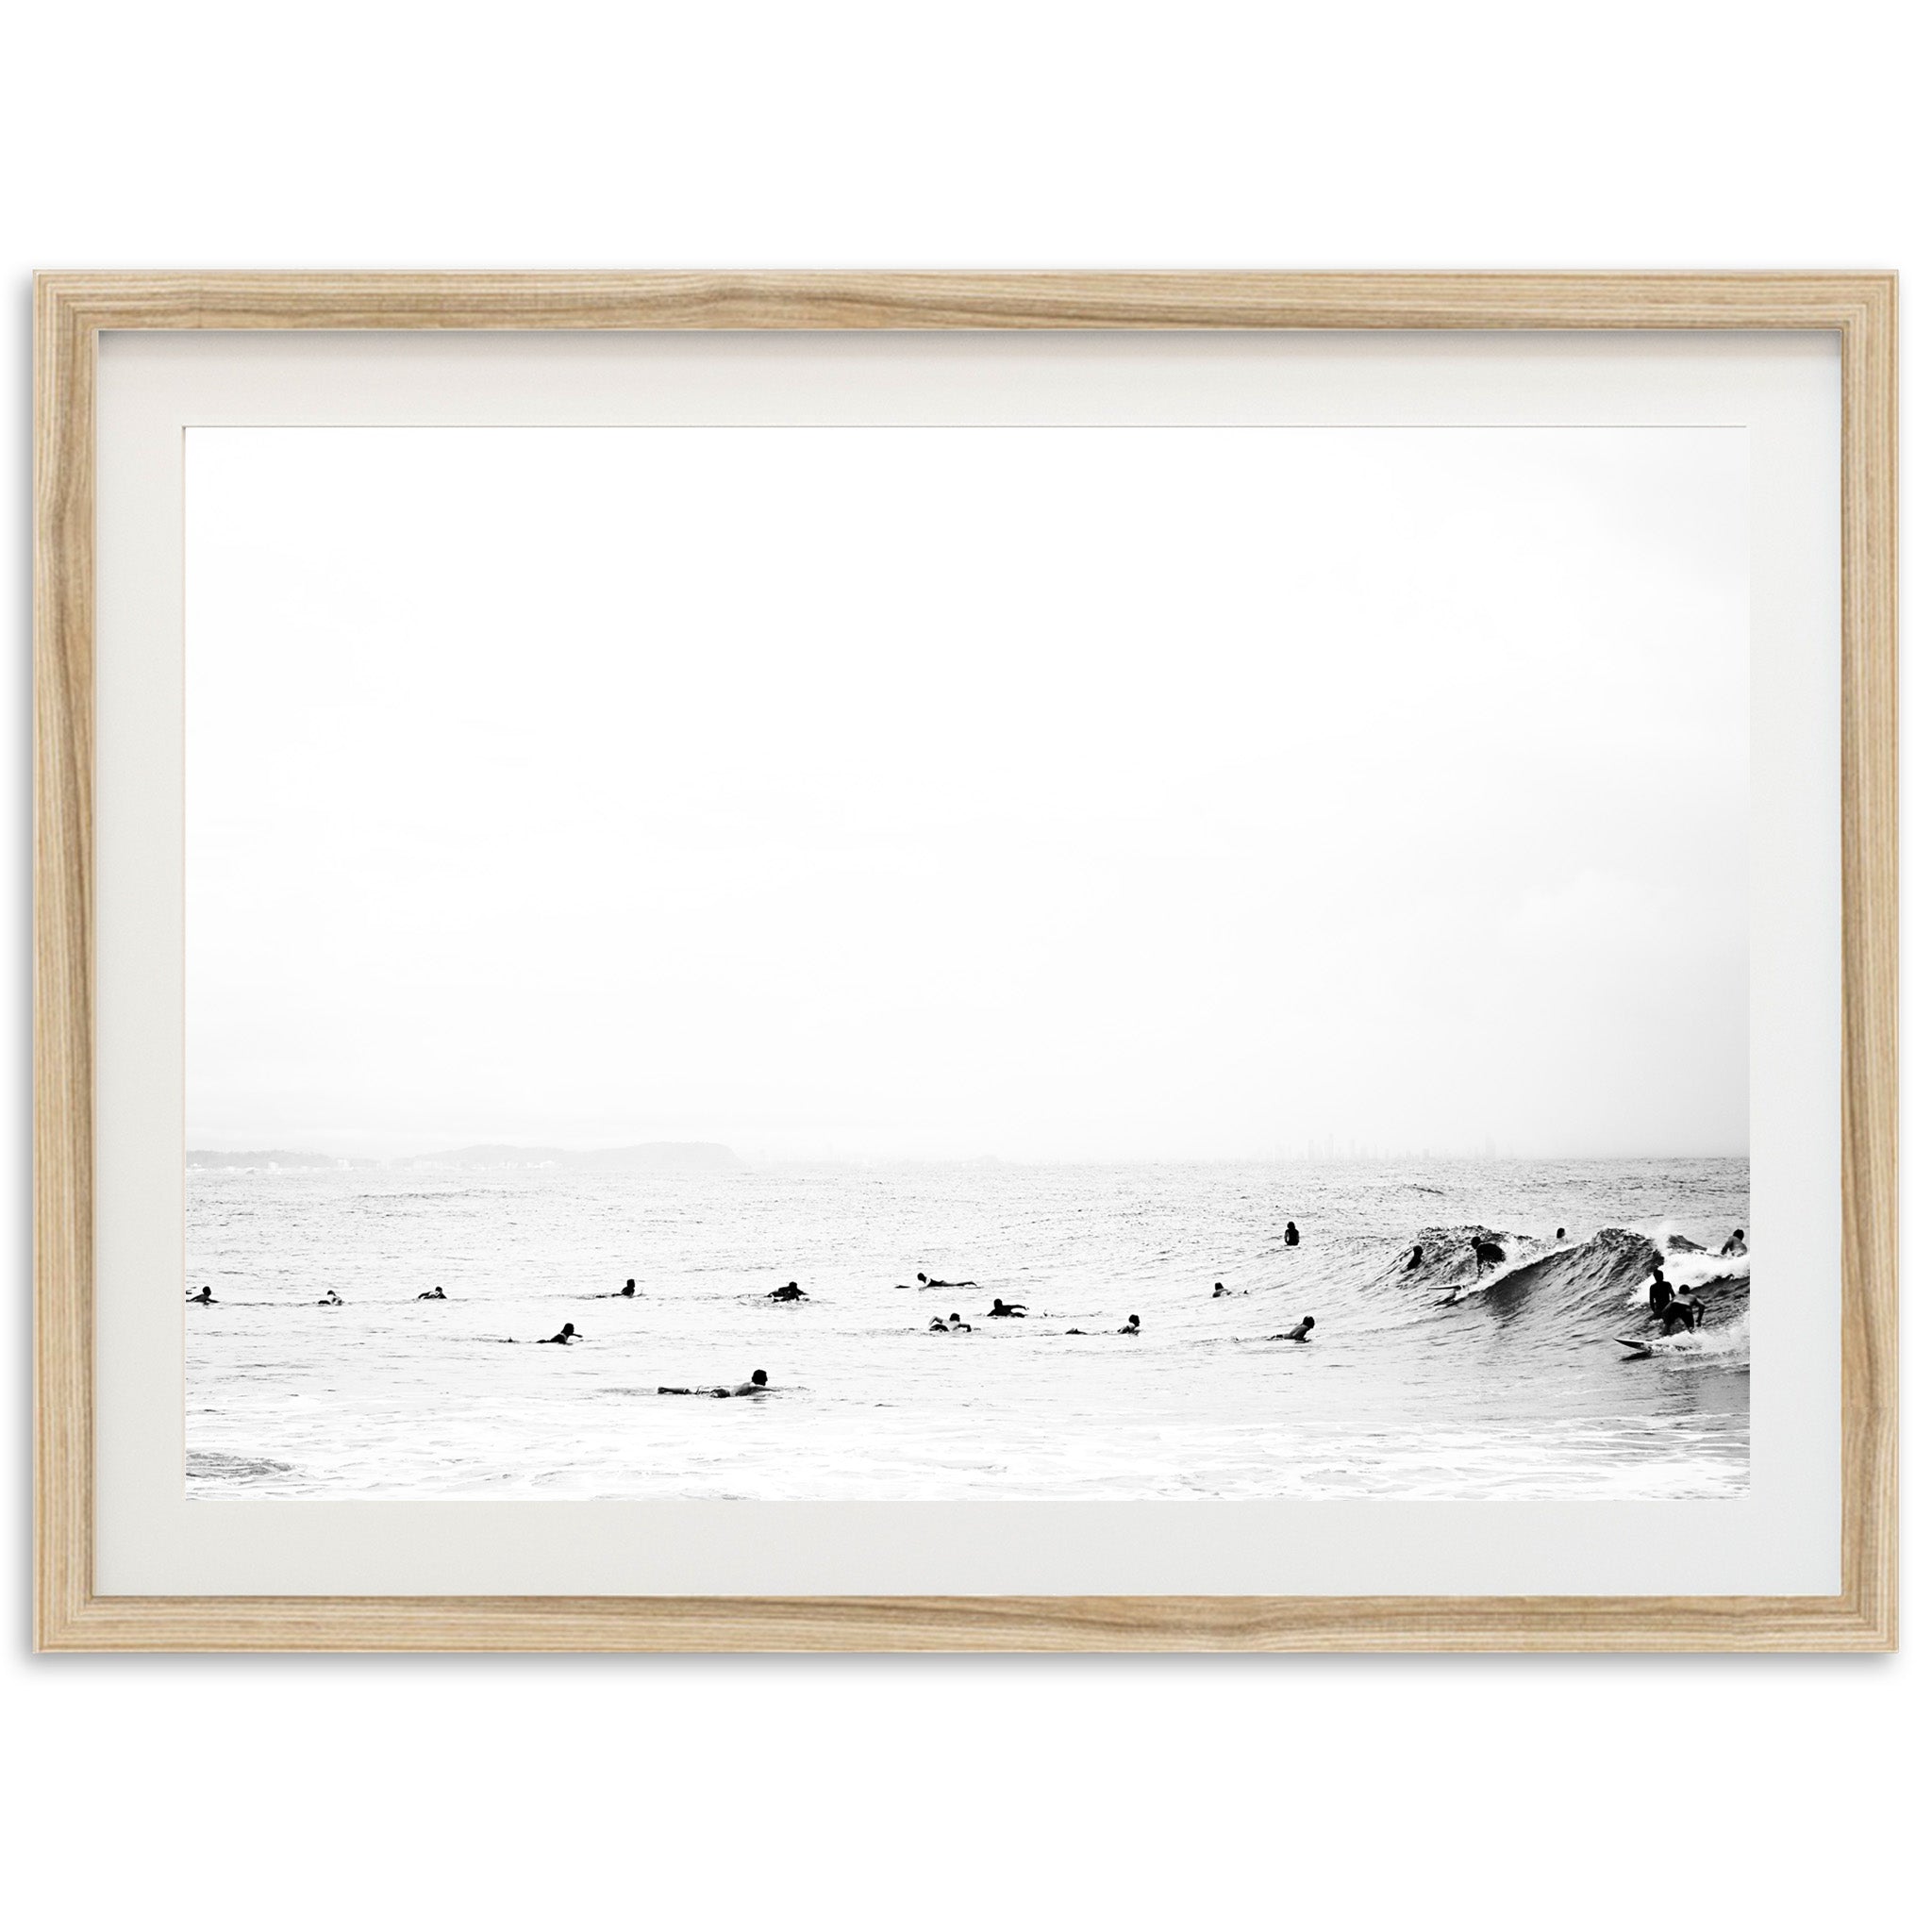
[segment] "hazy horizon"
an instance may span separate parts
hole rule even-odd
[[[340,1160],[407,1161],[483,1146],[587,1154],[618,1152],[636,1147],[722,1146],[737,1163],[749,1167],[891,1166],[1237,1166],[1387,1164],[1422,1161],[1606,1164],[1673,1160],[1748,1159],[1748,1149],[1625,1150],[1582,1155],[1498,1146],[1493,1149],[1364,1145],[1322,1152],[1305,1147],[1208,1156],[1073,1156],[1035,1158],[1004,1155],[995,1150],[956,1155],[874,1155],[832,1149],[781,1154],[747,1153],[724,1141],[652,1140],[562,1141],[494,1135],[458,1141],[448,1137],[380,1147],[368,1141],[330,1146],[318,1135],[274,1138],[236,1136],[188,1137],[188,1153],[232,1154],[278,1151]]]
[[[194,429],[188,434],[188,1144],[392,1158],[487,1142],[569,1146],[719,1141],[748,1161],[1267,1162],[1333,1141],[1455,1158],[1720,1158],[1748,1152],[1748,444],[1740,430]]]

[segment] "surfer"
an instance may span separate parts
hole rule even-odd
[[[1296,1224],[1291,1220],[1285,1228],[1284,1239],[1285,1245],[1289,1247],[1299,1246],[1300,1237]]]
[[[1507,1257],[1505,1249],[1497,1242],[1476,1236],[1471,1241],[1475,1261],[1475,1277],[1479,1279],[1489,1269],[1504,1263]]]
[[[947,1324],[940,1318],[935,1317],[929,1322],[927,1333],[948,1333]]]
[[[1285,1333],[1270,1337],[1271,1341],[1283,1341],[1303,1343],[1308,1341],[1314,1323],[1313,1316],[1304,1316],[1294,1328]]]
[[[1705,1304],[1686,1290],[1673,1297],[1662,1312],[1663,1333],[1668,1336],[1682,1330],[1687,1332],[1703,1326]]]
[[[659,1385],[657,1391],[660,1395],[708,1395],[720,1398],[755,1395],[770,1392],[767,1374],[763,1370],[754,1371],[750,1380],[734,1388],[719,1386],[704,1388]]]
[[[637,1293],[635,1278],[627,1278],[623,1288],[619,1291],[601,1293],[591,1298],[600,1299],[624,1298],[635,1298]]]
[[[1222,1298],[1229,1296],[1229,1292],[1222,1282],[1215,1282],[1211,1298]]]
[[[208,1306],[215,1304],[211,1292],[211,1288],[205,1286],[197,1292],[190,1293],[187,1297],[188,1304]]]
[[[1729,1257],[1742,1255],[1747,1252],[1747,1247],[1744,1228],[1736,1228],[1719,1250],[1721,1257]]]
[[[1557,1242],[1562,1242],[1566,1238],[1566,1228],[1558,1226],[1555,1238]]]
[[[1412,1272],[1421,1265],[1424,1250],[1422,1243],[1416,1243],[1404,1265],[1404,1272]]]
[[[1648,1292],[1649,1306],[1654,1316],[1662,1317],[1673,1300],[1674,1291],[1665,1279],[1662,1259],[1658,1257],[1654,1258],[1651,1267],[1652,1277]]]
[[[992,1307],[988,1311],[990,1317],[1003,1317],[1024,1318],[1028,1312],[1023,1305],[1008,1304],[1002,1299],[996,1296]]]
[[[1125,1325],[1115,1332],[1121,1335],[1138,1337],[1141,1333],[1141,1318],[1136,1314],[1130,1314]]]
[[[577,1338],[574,1324],[567,1321],[558,1334],[552,1337],[541,1339],[538,1345],[547,1345],[551,1344],[569,1345]]]
[[[917,1279],[923,1287],[935,1289],[949,1288],[976,1288],[980,1285],[972,1280],[950,1281],[935,1277],[929,1278],[922,1273],[917,1275]]]
[[[419,1293],[416,1298],[420,1300],[448,1300],[443,1290],[439,1284],[431,1291]]]
[[[337,1291],[331,1289],[325,1297],[321,1298],[316,1305],[326,1307],[339,1307],[344,1305],[341,1298]]]
[[[795,1280],[770,1292],[767,1298],[775,1302],[788,1303],[804,1301],[807,1297]]]

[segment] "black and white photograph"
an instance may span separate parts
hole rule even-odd
[[[8,15],[9,589],[11,1110],[13,1635],[0,1666],[10,1923],[33,1932],[1724,1932],[1907,1924],[1920,1911],[1932,1653],[1909,1566],[1932,1536],[1932,1322],[1915,1307],[1931,1187],[1925,607],[1932,300],[1923,8],[1667,5],[812,4],[167,4]]]
[[[1735,428],[936,427],[193,428],[186,444],[186,1481],[191,1498],[1093,1501],[1307,1499],[1650,1501],[1742,1497],[1750,1490],[1749,447]]]

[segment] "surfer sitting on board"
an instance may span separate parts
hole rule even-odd
[[[1298,1228],[1295,1223],[1291,1221],[1287,1224],[1284,1235],[1285,1245],[1291,1247],[1299,1246],[1300,1238]]]
[[[1215,1282],[1211,1298],[1222,1298],[1226,1297],[1230,1294],[1223,1283]]]
[[[1141,1318],[1136,1314],[1130,1314],[1126,1324],[1115,1332],[1122,1335],[1138,1337],[1141,1333]]]

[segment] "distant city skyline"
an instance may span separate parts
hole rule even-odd
[[[352,430],[195,428],[188,436],[188,1120],[190,1143],[399,1154],[481,1141],[584,1145],[716,1140],[748,1159],[1246,1160],[1346,1146],[1559,1158],[1741,1154],[1748,1148],[1748,449],[1738,430],[848,429]]]

